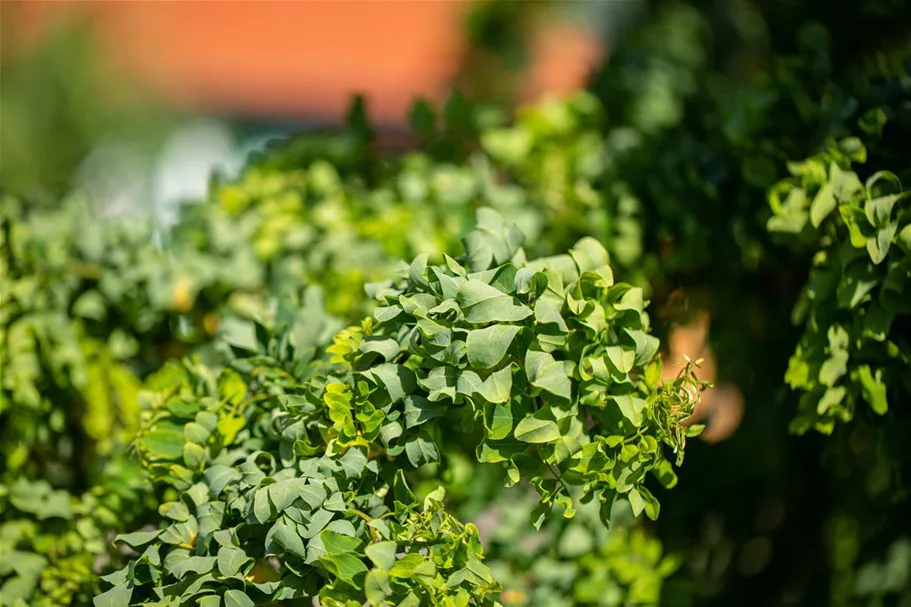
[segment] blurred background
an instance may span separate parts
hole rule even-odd
[[[630,12],[637,2],[506,3],[495,10],[471,1],[433,2],[364,1],[240,2],[43,2],[3,2],[2,7],[2,181],[15,193],[50,195],[76,185],[86,187],[112,213],[130,212],[136,204],[163,214],[178,200],[205,196],[209,172],[218,165],[229,174],[237,172],[247,154],[277,136],[341,123],[353,95],[365,95],[382,140],[403,145],[410,105],[418,97],[437,102],[444,100],[454,85],[473,96],[513,104],[576,90],[605,54],[607,24]]]

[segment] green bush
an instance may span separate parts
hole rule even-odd
[[[13,287],[4,301],[3,355],[10,371],[4,374],[5,477],[10,484],[3,515],[11,531],[47,517],[14,496],[47,478],[73,495],[57,494],[72,507],[42,541],[17,532],[7,545],[10,554],[37,552],[42,566],[6,570],[9,597],[34,602],[83,601],[98,588],[97,565],[109,570],[123,561],[121,552],[109,550],[103,538],[111,530],[152,521],[160,494],[122,455],[137,430],[139,386],[155,366],[191,353],[218,370],[234,349],[249,346],[256,337],[250,320],[275,321],[275,300],[303,305],[311,325],[294,331],[326,337],[338,323],[324,312],[321,290],[300,288],[315,283],[323,288],[328,309],[350,320],[371,306],[358,287],[363,280],[390,277],[400,256],[433,255],[437,261],[481,204],[493,204],[538,234],[533,248],[547,253],[579,231],[585,220],[605,216],[591,187],[579,189],[580,178],[597,178],[600,143],[594,135],[599,109],[582,93],[567,103],[554,102],[526,110],[515,127],[490,127],[478,134],[474,152],[456,153],[441,140],[435,151],[410,154],[395,161],[372,157],[356,113],[347,133],[299,138],[254,160],[237,181],[213,183],[212,201],[187,206],[162,250],[154,246],[152,225],[110,219],[99,223],[86,202],[75,196],[55,210],[10,198],[4,209],[4,275]],[[640,366],[654,355],[658,343],[640,331],[649,329],[641,289],[617,286],[613,292],[638,320],[607,346],[608,368],[594,350],[579,360],[591,403],[625,372],[632,355]],[[681,430],[673,430],[686,413],[687,408],[661,412],[651,423],[652,441],[624,447],[635,473],[620,488],[633,497],[635,508],[656,516],[658,504],[647,488],[638,484],[647,468],[659,465],[664,482],[671,482],[654,436],[682,446]],[[657,370],[652,368],[648,385],[636,378],[616,394],[616,401],[638,426],[646,406],[655,407]],[[551,353],[573,334],[560,322],[533,358],[542,369],[544,384],[559,365]],[[55,546],[71,536],[79,540],[71,548],[93,564],[69,573],[70,583],[56,584],[69,564]],[[569,482],[535,476],[547,502],[570,505]],[[593,334],[606,329],[605,306],[616,303],[613,299],[590,310],[577,309]],[[601,280],[612,280],[603,248],[585,240],[577,254],[605,266]],[[560,455],[550,454],[550,465],[560,465],[578,445],[580,424],[573,424]],[[487,444],[484,459],[520,455],[516,445]],[[111,516],[99,519],[83,505],[98,499],[115,501]],[[614,457],[622,445],[616,435],[590,457]],[[455,98],[456,115],[483,115],[483,109]],[[609,481],[579,469],[588,493]],[[466,363],[467,351],[451,353],[449,377]],[[548,220],[566,235],[551,241],[540,237]],[[522,186],[499,183],[494,174],[508,168]],[[571,280],[564,257],[559,257],[559,280]],[[457,445],[457,455],[474,457],[474,445]],[[474,265],[484,264],[485,249],[479,243]],[[575,338],[573,358],[581,356],[582,334]],[[502,143],[523,140],[518,155]],[[114,466],[123,471],[117,482],[107,483]],[[540,422],[549,433],[556,426],[557,418]],[[510,431],[502,418],[496,436]],[[76,451],[82,459],[74,466],[68,455]],[[529,407],[516,404],[516,419]],[[74,527],[93,531],[73,536]],[[471,346],[472,366],[480,364]],[[503,329],[515,338],[519,329]]]
[[[440,462],[446,428],[484,429],[476,454],[482,463],[503,463],[511,485],[526,477],[540,494],[531,519],[539,526],[557,503],[564,517],[573,518],[575,501],[600,500],[606,522],[615,496],[626,496],[635,512],[657,517],[658,503],[643,483],[650,470],[664,484],[673,485],[677,478],[660,445],[668,445],[681,463],[686,432],[678,423],[689,415],[701,385],[688,375],[658,388],[657,341],[647,335],[641,290],[613,282],[605,250],[592,240],[582,240],[570,254],[526,262],[519,230],[482,208],[477,231],[467,234],[462,262],[446,256],[444,265],[428,266],[426,254],[402,269],[401,280],[368,286],[378,303],[372,316],[338,334],[322,356],[298,358],[301,332],[258,332],[257,349],[218,373],[198,367],[156,379],[162,387],[138,436],[139,451],[152,479],[167,486],[173,499],[159,506],[164,527],[119,536],[117,540],[141,551],[142,557],[105,579],[116,585],[98,599],[118,605],[157,599],[162,603],[243,604],[318,596],[323,605],[397,604],[486,605],[500,588],[484,563],[477,528],[446,513],[442,485],[419,501],[406,482],[406,472]],[[636,591],[655,600],[653,589]]]
[[[794,422],[794,431],[800,434],[811,428],[830,434],[835,423],[852,421],[856,402],[863,400],[876,414],[883,415],[888,409],[888,390],[898,393],[903,382],[906,395],[911,393],[911,377],[907,372],[911,355],[902,317],[911,313],[911,293],[905,292],[911,281],[911,215],[903,202],[911,195],[894,173],[877,170],[863,184],[857,174],[849,169],[852,162],[865,162],[867,149],[856,138],[842,140],[832,151],[789,166],[794,177],[773,187],[769,198],[776,216],[769,221],[770,230],[802,236],[807,232],[820,249],[814,257],[814,266],[794,311],[794,322],[805,322],[806,330],[789,365],[786,380],[792,388],[806,391]]]

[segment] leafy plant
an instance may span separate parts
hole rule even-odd
[[[109,459],[120,451],[135,431],[139,383],[155,366],[193,351],[214,363],[223,358],[212,346],[215,336],[249,343],[249,333],[237,319],[268,316],[266,300],[273,294],[292,301],[303,284],[315,282],[326,288],[328,307],[350,319],[368,306],[359,286],[364,279],[379,279],[392,271],[395,259],[424,252],[439,258],[480,203],[493,202],[539,236],[546,220],[554,227],[572,221],[555,241],[565,242],[584,226],[576,213],[587,207],[590,219],[599,212],[595,197],[577,202],[578,180],[597,177],[599,145],[593,133],[598,108],[582,93],[566,103],[552,102],[524,112],[518,136],[496,126],[479,136],[470,158],[452,155],[442,139],[432,150],[381,161],[368,153],[369,129],[355,110],[348,130],[336,136],[318,134],[296,139],[256,159],[237,182],[215,182],[211,201],[185,207],[180,223],[165,237],[164,250],[155,247],[151,224],[98,219],[87,200],[71,195],[59,210],[8,196],[3,207],[3,276],[11,288],[3,290],[2,354],[4,362],[3,408],[6,481],[42,478],[74,491],[76,503],[100,480]],[[494,158],[502,157],[523,187],[498,182]],[[503,149],[502,138],[524,139],[519,154]],[[82,593],[91,593],[96,573],[85,571]],[[534,238],[538,250],[551,252],[550,240]],[[482,110],[462,101],[462,115],[473,115]],[[556,173],[539,171],[541,164],[565,167]],[[66,462],[70,452],[80,454],[75,466]],[[448,107],[447,121],[461,114]],[[318,301],[310,311],[323,318]],[[567,148],[579,133],[583,143]]]
[[[215,176],[208,199],[185,207],[178,225],[153,247],[151,228],[98,220],[74,197],[57,209],[31,198],[5,198],[2,211],[3,485],[0,489],[3,598],[17,605],[89,604],[115,604],[311,604],[377,603],[545,605],[821,604],[880,607],[906,598],[907,476],[907,284],[908,85],[903,4],[889,0],[834,11],[817,3],[658,3],[653,14],[615,46],[589,91],[508,112],[455,94],[441,109],[419,100],[411,113],[416,149],[394,154],[377,143],[362,101],[355,102],[346,128],[294,137],[255,156],[236,181]],[[703,386],[690,361],[667,360],[683,374],[661,384],[656,338],[706,308],[719,379],[737,386],[747,403],[741,429],[724,443],[688,449],[686,467],[673,469],[688,432],[683,424]],[[466,256],[450,258],[479,210],[480,225],[466,239]],[[789,437],[791,431],[823,430],[830,437]],[[486,206],[519,225],[520,235]],[[792,177],[775,184],[786,165]]]
[[[658,503],[643,483],[649,470],[668,486],[677,479],[660,443],[670,446],[681,463],[685,436],[699,431],[681,428],[703,386],[687,372],[670,385],[657,387],[656,341],[648,336],[640,290],[613,282],[605,251],[592,240],[581,241],[570,254],[526,263],[519,231],[490,210],[480,210],[478,229],[465,237],[466,257],[429,268],[423,255],[402,270],[400,281],[369,287],[379,304],[370,318],[338,334],[324,356],[295,356],[301,345],[292,333],[259,331],[259,348],[218,373],[192,362],[169,369],[153,383],[162,386],[137,441],[153,480],[168,486],[174,498],[158,507],[166,527],[119,536],[118,541],[144,551],[130,566],[104,579],[115,585],[97,600],[123,605],[158,599],[158,605],[194,600],[243,604],[319,595],[322,604],[485,604],[499,588],[483,561],[476,527],[462,524],[444,511],[442,487],[430,492],[421,504],[408,487],[404,472],[440,461],[442,417],[456,414],[465,429],[482,424],[487,434],[477,450],[480,462],[506,464],[511,485],[526,476],[541,495],[533,520],[539,525],[557,502],[567,518],[575,514],[569,487],[580,487],[582,502],[597,497],[609,507],[616,494],[628,498],[635,512],[657,517]]]
[[[152,229],[148,222],[98,222],[86,200],[73,196],[56,209],[35,208],[8,196],[3,204],[2,256],[4,287],[2,297],[2,354],[4,361],[2,412],[4,419],[4,478],[10,473],[40,474],[57,485],[86,489],[94,481],[98,463],[94,454],[104,456],[130,440],[137,428],[139,378],[169,357],[185,353],[192,344],[211,338],[217,332],[219,305],[205,304],[205,298],[223,302],[227,293],[250,286],[252,276],[241,248],[238,253],[215,256],[181,248],[170,258],[151,244]],[[182,333],[171,327],[182,323],[193,328]],[[74,453],[82,460],[73,462],[66,453]]]
[[[50,607],[57,605],[89,605],[98,589],[98,564],[110,568],[125,561],[123,555],[110,546],[110,530],[138,523],[145,511],[153,510],[156,500],[149,493],[137,463],[121,457],[107,463],[103,471],[105,480],[81,496],[75,496],[64,490],[53,489],[46,480],[30,481],[22,477],[9,486],[0,488],[0,512],[3,518],[0,530],[0,574],[4,579],[1,591],[5,603],[15,607],[23,606]]]
[[[581,504],[573,519],[554,518],[547,522],[538,533],[528,533],[527,520],[538,501],[530,494],[527,499],[519,499],[510,492],[494,502],[487,514],[491,522],[480,528],[487,545],[485,552],[490,569],[505,589],[498,598],[504,606],[535,605],[571,606],[576,605],[659,605],[663,581],[678,570],[680,557],[663,554],[660,541],[650,536],[637,524],[627,501],[614,502],[610,528],[603,526],[597,501]]]
[[[866,160],[865,147],[856,138],[843,140],[828,152],[788,167],[794,177],[775,186],[769,199],[776,216],[769,221],[770,230],[798,235],[808,231],[819,244],[810,276],[794,312],[794,320],[805,324],[805,332],[790,363],[786,379],[791,387],[805,391],[792,429],[800,434],[811,428],[831,434],[835,423],[851,421],[858,402],[863,401],[879,416],[888,410],[888,391],[898,395],[911,391],[907,370],[911,356],[904,327],[910,310],[908,288],[911,283],[911,215],[905,207],[910,191],[904,190],[897,175],[879,170],[862,183],[850,164]]]

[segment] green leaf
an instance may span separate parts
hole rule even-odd
[[[878,138],[887,120],[885,113],[882,108],[874,108],[865,112],[858,120],[859,127],[867,134]]]
[[[866,246],[868,236],[872,233],[870,227],[866,221],[862,210],[849,204],[840,204],[838,210],[849,232],[849,237],[851,245],[856,248],[861,248]]]
[[[125,584],[131,576],[130,565],[109,574],[100,576],[100,579],[115,586]],[[28,568],[29,574],[37,578],[43,568],[47,566],[47,561],[41,558],[40,561],[33,570],[31,565]],[[22,567],[17,565],[16,571],[22,575]],[[19,554],[15,553],[14,554],[18,561]]]
[[[360,551],[363,547],[363,542],[357,538],[330,530],[324,530],[320,535],[326,553],[330,555],[340,554]]]
[[[584,432],[584,428],[582,422],[576,418],[571,418],[568,432],[560,436],[554,445],[554,461],[559,464],[567,460],[581,449],[581,444],[578,439]]]
[[[28,481],[20,477],[9,490],[9,500],[18,510],[36,515],[38,519],[43,520],[53,518],[71,519],[73,515],[70,494],[62,490],[52,490],[50,484],[46,481]]]
[[[379,306],[374,309],[374,317],[381,322],[387,322],[393,320],[403,312],[402,307],[398,305],[392,306]]]
[[[652,470],[653,474],[657,477],[662,486],[668,489],[670,489],[677,485],[678,478],[669,460],[662,459],[660,463]]]
[[[184,428],[185,439],[189,442],[198,444],[199,445],[204,445],[211,435],[211,431],[197,422],[189,422]]]
[[[897,243],[906,255],[911,255],[911,223],[907,224],[904,227],[898,235],[897,239]]]
[[[138,548],[157,539],[161,532],[161,530],[154,530],[150,531],[141,531],[125,534],[116,535],[113,542],[115,544],[122,543],[134,548]]]
[[[877,369],[875,374],[869,365],[862,365],[856,370],[861,384],[863,396],[874,412],[879,415],[883,415],[888,411],[887,392],[886,384],[882,380],[882,369]]]
[[[875,235],[867,239],[866,246],[869,255],[874,264],[878,264],[885,260],[891,245],[892,240],[895,235],[897,228],[897,222],[894,222],[876,231]]]
[[[481,144],[485,151],[493,157],[504,164],[511,165],[520,163],[529,153],[533,144],[533,138],[529,132],[521,128],[500,128],[486,131],[481,135]]]
[[[571,380],[567,375],[564,363],[560,361],[556,361],[550,353],[534,350],[530,350],[526,353],[525,362],[526,375],[532,385],[567,400],[571,398]]]
[[[94,597],[93,602],[94,607],[129,607],[132,596],[133,588],[124,585],[116,586],[98,596]]]
[[[419,434],[409,437],[405,444],[405,451],[408,459],[412,466],[417,467],[429,463],[433,463],[439,461],[439,454],[436,444],[423,429]]]
[[[614,371],[624,375],[628,374],[633,369],[636,358],[636,351],[620,346],[608,346],[605,350],[608,362]]]
[[[856,174],[852,171],[847,171],[840,169],[836,163],[832,162],[830,165],[830,182],[832,186],[834,195],[841,202],[850,202],[855,195],[863,191],[863,186]]]
[[[643,486],[639,486],[630,490],[628,497],[634,513],[637,516],[644,510],[648,518],[656,521],[660,511],[660,505],[658,501],[648,489]]]
[[[352,479],[360,477],[368,464],[368,459],[366,449],[359,447],[352,447],[346,451],[339,461],[347,478]]]
[[[254,607],[255,605],[254,601],[248,597],[247,593],[237,590],[231,589],[226,591],[223,597],[224,601],[224,607]]]
[[[889,195],[867,200],[864,207],[865,213],[870,224],[876,228],[884,228],[890,224],[892,211],[896,203],[904,197],[901,193]]]
[[[546,443],[556,441],[560,436],[559,428],[554,420],[543,417],[536,413],[535,416],[530,416],[523,419],[517,424],[514,433],[516,439],[523,442],[530,443]]]
[[[487,328],[469,331],[466,342],[468,359],[471,365],[476,368],[489,368],[498,365],[505,355],[521,327],[513,325],[494,325]]]
[[[266,489],[270,501],[278,512],[282,512],[292,504],[301,494],[306,488],[307,480],[302,478],[289,478],[269,485]]]
[[[208,460],[208,451],[206,448],[192,442],[184,443],[183,452],[183,459],[186,466],[192,470],[201,470]]]
[[[512,433],[514,420],[512,409],[512,402],[509,400],[500,404],[488,404],[486,408],[490,419],[487,435],[491,440],[500,440],[505,438]]]
[[[414,577],[416,569],[425,563],[425,559],[421,555],[413,553],[409,553],[398,559],[390,569],[389,573],[390,577],[401,579]]]
[[[514,456],[522,452],[527,448],[526,444],[511,439],[498,441],[483,440],[476,449],[476,456],[479,462],[484,463],[500,463],[509,461]]]
[[[476,279],[470,279],[459,287],[456,299],[462,309],[467,321],[471,323],[506,322],[514,322],[522,320],[533,314],[532,310],[523,304],[516,302],[513,297],[502,292],[488,284]]]
[[[400,350],[399,343],[393,338],[382,336],[367,336],[361,342],[359,348],[362,353],[376,353],[386,362],[392,362],[396,357]]]
[[[862,163],[866,162],[867,156],[866,148],[858,137],[846,137],[838,142],[838,150],[853,161],[858,163]]]
[[[415,496],[409,487],[405,478],[404,472],[402,469],[398,469],[395,474],[393,484],[394,500],[403,504],[409,505],[415,501]]]
[[[580,274],[587,272],[592,272],[597,271],[608,265],[609,259],[607,251],[602,244],[592,237],[585,237],[577,242],[570,251],[571,256],[575,262]]]
[[[842,386],[829,387],[817,404],[817,414],[821,415],[825,415],[828,410],[839,405],[843,400],[847,393],[846,388]]]
[[[252,515],[255,522],[262,524],[271,520],[276,516],[276,512],[269,498],[269,487],[264,487],[257,490],[253,495],[253,502]]]
[[[189,573],[204,574],[212,570],[216,566],[217,557],[201,556],[191,556],[184,559],[174,561],[170,569],[177,579],[181,579]]]
[[[477,390],[477,393],[490,403],[503,403],[507,402],[510,396],[512,388],[512,368],[510,364],[491,374],[481,385]]]
[[[456,301],[462,309],[469,308],[486,301],[509,296],[500,290],[481,280],[471,278],[460,285],[456,294]]]
[[[846,374],[849,357],[847,350],[835,350],[823,363],[820,368],[819,375],[819,380],[822,385],[827,386],[834,386],[839,379]]]
[[[190,513],[188,508],[183,502],[167,502],[159,506],[158,511],[160,515],[180,522],[188,520]]]
[[[824,219],[835,209],[837,205],[831,184],[825,183],[814,198],[811,204],[810,211],[810,218],[811,224],[814,228],[818,228]]]
[[[414,391],[416,387],[416,379],[413,371],[405,366],[391,363],[387,363],[372,368],[369,372],[386,390],[390,397],[393,403],[398,402]]]
[[[850,309],[854,308],[863,301],[865,296],[876,286],[878,281],[874,278],[864,279],[868,277],[856,271],[852,271],[843,275],[837,287],[836,296],[839,307]]]
[[[379,569],[372,569],[367,574],[364,584],[365,595],[370,605],[377,606],[385,605],[385,598],[393,593],[389,583],[389,575],[385,570]]]
[[[413,395],[405,398],[404,405],[404,410],[406,426],[409,429],[423,424],[429,421],[444,415],[446,411],[446,407],[441,404],[435,404],[422,397]]]
[[[271,540],[285,552],[293,554],[301,558],[306,558],[306,549],[295,525],[282,515],[270,530],[267,536],[267,546]]]
[[[242,475],[238,470],[224,465],[219,464],[210,467],[204,471],[204,475],[206,482],[215,496],[219,496],[228,484],[241,479]]]
[[[217,567],[222,576],[229,577],[235,577],[239,574],[243,573],[242,568],[244,564],[253,561],[243,550],[236,548],[221,546],[218,552],[217,559]]]
[[[183,427],[173,424],[159,423],[154,429],[146,433],[140,441],[143,447],[151,456],[162,459],[172,460],[182,458],[185,441]]]
[[[434,367],[428,374],[426,378],[419,381],[420,385],[427,391],[427,397],[429,401],[438,401],[444,398],[454,399],[456,395],[459,376],[457,370],[451,367]]]
[[[624,394],[622,395],[612,395],[607,397],[615,402],[622,416],[632,424],[636,428],[641,426],[643,419],[643,412],[647,405],[647,401],[631,394]]]
[[[351,552],[328,554],[319,558],[320,563],[341,580],[356,585],[355,578],[366,573],[368,569],[358,556]]]
[[[397,550],[397,544],[392,541],[382,541],[380,542],[368,544],[365,549],[366,556],[372,561],[375,566],[385,571],[389,571],[395,562]]]
[[[241,429],[245,428],[246,422],[242,416],[231,416],[229,417],[222,417],[217,424],[217,430],[223,437],[223,442],[226,446],[232,443]]]

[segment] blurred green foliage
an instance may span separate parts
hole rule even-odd
[[[459,232],[482,203],[501,209],[536,235],[529,250],[548,251],[559,245],[542,238],[546,222],[579,224],[580,218],[604,216],[590,190],[576,188],[579,178],[596,175],[599,140],[586,134],[597,125],[598,107],[582,93],[568,102],[552,102],[524,111],[517,127],[491,127],[489,110],[456,97],[442,119],[451,122],[445,133],[459,132],[457,145],[425,116],[422,123],[436,147],[391,160],[375,156],[357,104],[348,130],[336,135],[317,134],[287,142],[254,159],[237,180],[214,179],[210,201],[187,205],[162,250],[154,245],[150,223],[98,219],[86,201],[75,195],[56,211],[11,198],[4,206],[4,276],[13,287],[4,298],[3,355],[10,371],[4,375],[5,477],[9,483],[45,478],[74,492],[73,505],[96,495],[107,500],[111,492],[96,487],[136,430],[138,382],[160,363],[193,352],[215,365],[223,364],[227,344],[243,343],[251,332],[244,319],[274,316],[273,297],[308,303],[307,319],[320,331],[337,324],[322,312],[322,299],[315,290],[297,300],[303,285],[320,284],[330,311],[350,320],[368,307],[359,285],[389,275],[402,255],[439,254],[446,247],[455,249]],[[34,602],[58,600],[54,583],[36,584],[33,571],[9,570],[9,595]],[[97,533],[156,517],[146,506],[160,495],[147,483],[123,509],[124,520],[111,521]],[[89,596],[98,585],[97,567],[109,570],[121,562],[120,554],[108,555],[74,578],[70,597]],[[54,581],[69,566],[61,553],[51,552],[43,557],[42,577]],[[108,550],[95,534],[83,534],[75,549],[100,557]],[[8,502],[4,511],[10,525],[41,515]],[[643,486],[636,490],[636,508],[657,515],[657,502]],[[86,519],[77,513],[48,537],[61,541]],[[641,312],[642,294],[637,287],[623,301]],[[640,416],[648,399],[629,398],[630,415]],[[659,422],[676,425],[688,409],[684,406]],[[10,548],[42,551],[21,537]],[[568,224],[555,243],[574,237],[579,231]],[[579,250],[604,261],[608,253],[589,247]],[[515,184],[494,177],[513,170]],[[643,340],[643,361],[656,347]],[[677,446],[681,439],[672,434],[664,438]],[[655,443],[645,449],[660,459]],[[644,474],[639,458],[629,464]],[[143,481],[139,474],[123,486]],[[553,170],[536,171],[543,162]],[[520,149],[510,149],[518,135]],[[466,134],[476,142],[465,147]]]
[[[23,43],[14,28],[24,20],[18,13],[23,7],[11,1],[2,5],[3,42],[0,48],[4,57],[0,67],[0,119],[4,127],[0,130],[0,177],[5,191],[52,205],[73,186],[75,172],[95,146],[105,140],[127,141],[154,150],[170,121],[168,113],[159,105],[144,96],[107,62],[96,45],[91,29],[82,21],[51,24],[53,30],[42,34],[39,40]]]
[[[718,359],[718,381],[730,381],[741,389],[748,407],[740,431],[724,443],[691,451],[677,491],[659,521],[665,545],[686,550],[689,584],[682,580],[665,600],[674,605],[688,592],[700,604],[796,604],[877,605],[902,600],[911,590],[898,580],[879,596],[855,587],[854,573],[863,563],[881,561],[890,541],[909,532],[899,513],[908,507],[903,481],[909,458],[898,437],[909,428],[908,412],[891,407],[882,420],[869,407],[835,406],[827,415],[841,413],[843,426],[833,427],[820,405],[822,383],[810,372],[806,381],[792,371],[787,380],[810,392],[802,400],[782,387],[790,357],[794,365],[815,365],[832,356],[826,330],[833,322],[853,330],[846,349],[833,357],[846,363],[854,398],[882,402],[885,385],[889,404],[907,401],[906,374],[907,312],[896,310],[891,328],[872,344],[857,325],[881,297],[879,288],[855,309],[839,308],[833,299],[812,298],[818,284],[806,281],[812,266],[840,268],[831,258],[847,239],[847,229],[835,213],[818,232],[811,228],[789,242],[776,230],[802,222],[799,203],[784,212],[779,179],[807,158],[828,155],[847,171],[851,154],[866,150],[866,164],[854,169],[862,182],[880,171],[890,171],[906,184],[911,89],[907,2],[856,3],[835,12],[817,2],[767,2],[726,4],[655,2],[651,17],[625,35],[608,63],[594,75],[592,89],[605,105],[609,162],[606,182],[637,199],[645,254],[637,265],[653,286],[653,305],[671,320],[684,321],[692,308],[711,310],[710,342]],[[896,265],[884,298],[908,288],[901,247],[895,244],[880,265],[868,257],[876,277]],[[853,520],[856,545],[837,566],[831,554],[843,540],[828,535],[836,520]],[[804,430],[815,424],[834,433],[830,441],[788,438],[787,429]],[[827,179],[796,176],[809,197]],[[898,201],[887,224],[903,225],[904,206]],[[864,209],[866,190],[851,200],[851,207]],[[848,292],[852,278],[841,278],[842,291]]]
[[[769,221],[770,230],[800,236],[804,235],[823,246],[814,259],[814,267],[794,311],[794,322],[805,322],[806,330],[791,361],[786,378],[791,387],[807,391],[794,422],[794,431],[801,434],[811,428],[830,434],[836,422],[852,421],[856,403],[864,401],[877,415],[887,413],[889,386],[895,395],[903,382],[906,394],[911,394],[911,378],[907,372],[911,357],[903,319],[911,310],[911,293],[904,292],[911,278],[911,216],[902,203],[911,193],[903,189],[897,174],[878,170],[863,183],[849,165],[866,161],[866,149],[857,138],[843,139],[830,152],[789,166],[794,177],[775,186],[769,198],[776,216]],[[881,120],[865,117],[866,122]]]
[[[368,285],[378,307],[358,325],[338,333],[323,351],[326,335],[313,310],[280,306],[275,331],[256,323],[251,340],[229,339],[234,355],[221,372],[191,362],[158,372],[136,445],[152,482],[168,487],[158,528],[120,535],[116,540],[143,552],[131,564],[103,579],[114,585],[96,599],[103,604],[143,604],[156,598],[167,604],[211,603],[244,604],[318,599],[324,605],[489,605],[501,589],[484,563],[477,527],[461,523],[444,509],[445,487],[438,486],[418,500],[405,479],[416,469],[440,463],[446,428],[485,429],[476,453],[479,462],[505,465],[510,486],[526,477],[540,495],[530,519],[539,526],[556,506],[570,520],[578,503],[601,503],[600,523],[607,526],[615,497],[626,497],[634,513],[656,518],[659,505],[643,482],[650,471],[666,487],[677,481],[661,444],[672,448],[680,465],[685,433],[678,423],[690,413],[702,387],[689,372],[659,388],[657,340],[647,338],[640,290],[613,281],[603,247],[585,238],[568,254],[527,262],[519,230],[488,209],[480,209],[477,229],[465,236],[465,256],[429,267],[426,254],[403,266],[397,280]],[[586,604],[598,598],[605,570],[616,576],[612,602],[655,603],[662,579],[673,567],[661,559],[660,545],[622,528],[604,541],[603,552],[585,557],[575,591]],[[605,390],[613,385],[619,413],[604,404]],[[606,318],[612,320],[618,331],[606,331]]]

